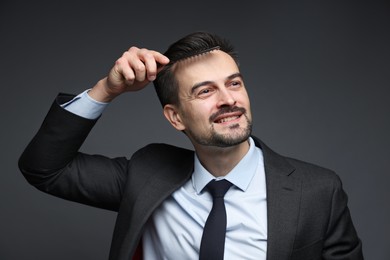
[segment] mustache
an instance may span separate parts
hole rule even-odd
[[[233,107],[223,107],[219,110],[210,116],[210,121],[213,122],[220,116],[227,113],[240,112],[243,114],[247,113],[246,112],[246,109],[242,107],[239,107],[235,106]]]

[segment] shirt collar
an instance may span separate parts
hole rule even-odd
[[[250,136],[249,141],[250,146],[247,153],[241,160],[226,176],[222,177],[216,178],[203,167],[195,152],[194,167],[194,171],[192,177],[192,183],[197,194],[200,194],[203,189],[211,180],[216,179],[225,179],[229,181],[234,185],[243,191],[246,191],[252,179],[256,172],[257,165],[260,158],[260,154],[257,150],[254,141]]]

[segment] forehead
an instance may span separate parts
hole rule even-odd
[[[224,52],[219,50],[215,50],[208,53],[203,54],[196,56],[180,61],[176,63],[175,72],[175,77],[181,89],[193,86],[194,84],[205,81],[211,81],[213,82],[222,80],[233,74],[238,73],[239,69],[236,63],[232,57],[228,54]]]

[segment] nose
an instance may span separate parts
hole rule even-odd
[[[217,105],[218,107],[227,106],[234,106],[236,103],[235,99],[231,92],[228,89],[224,88],[220,88],[219,90],[219,94],[218,98],[219,98]]]

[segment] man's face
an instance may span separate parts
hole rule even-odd
[[[218,50],[181,61],[176,64],[175,74],[179,87],[179,104],[176,108],[177,113],[176,117],[177,121],[174,125],[176,129],[184,131],[190,139],[194,145],[201,145],[223,147],[227,147],[239,144],[247,140],[251,132],[251,128],[252,122],[249,99],[240,73],[237,65],[230,55],[224,52]]]

